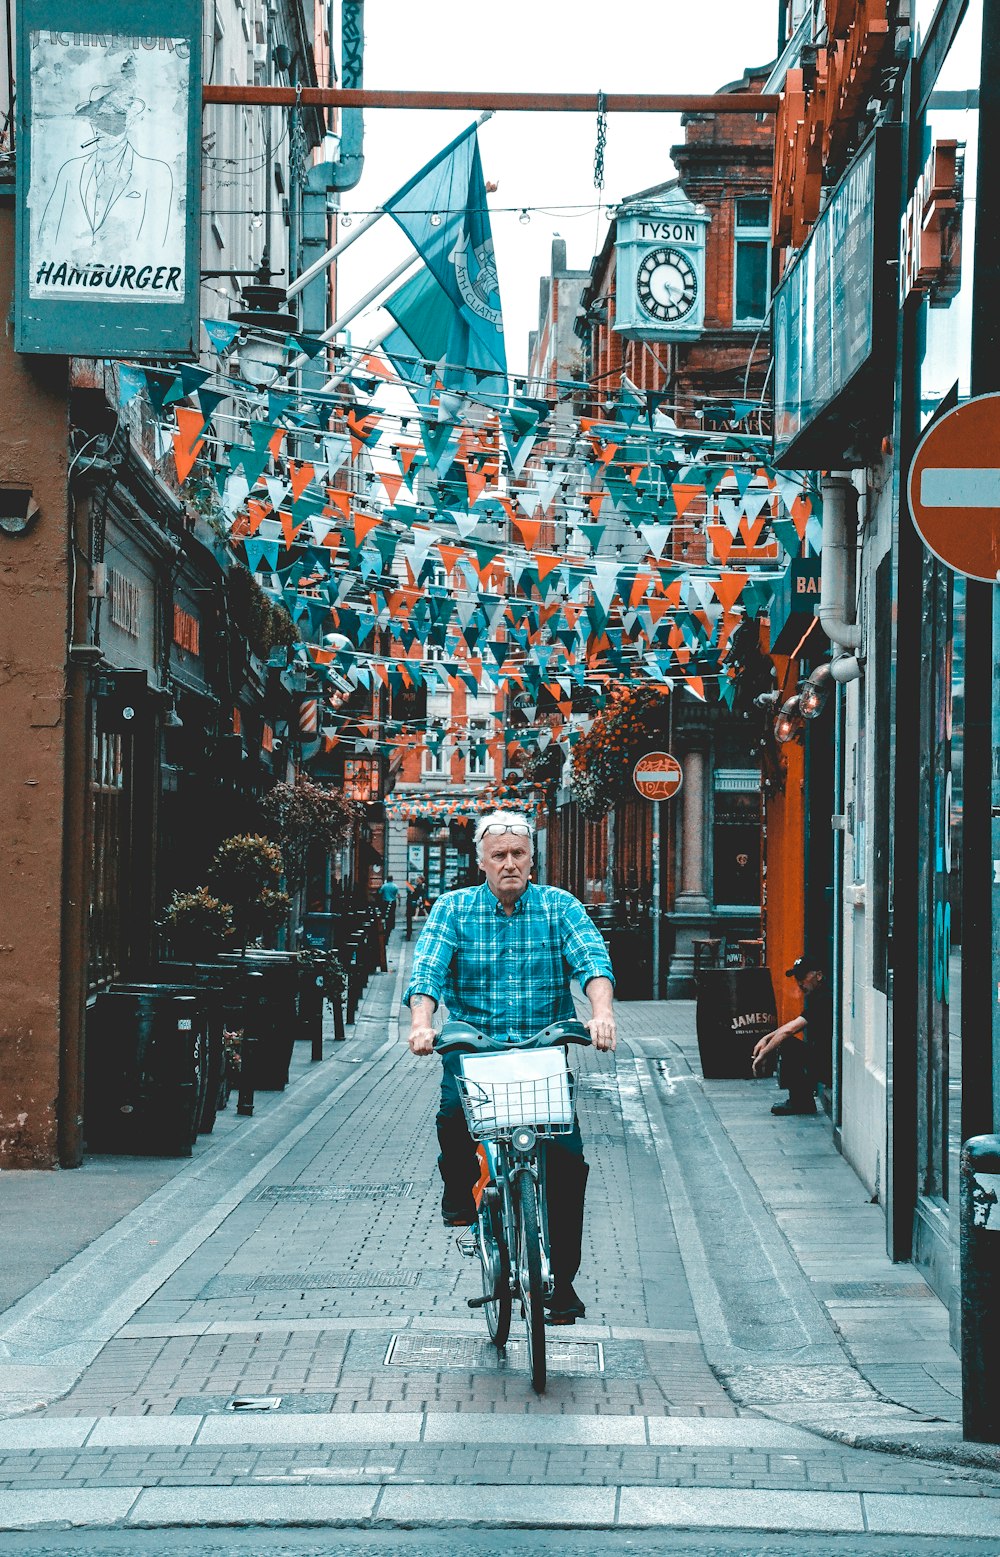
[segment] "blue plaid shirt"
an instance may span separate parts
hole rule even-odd
[[[406,1006],[414,995],[424,995],[446,1005],[451,1018],[469,1023],[494,1039],[528,1037],[554,1021],[576,1017],[569,982],[574,976],[583,988],[595,977],[614,979],[610,960],[603,940],[576,898],[562,889],[530,883],[508,917],[485,881],[480,886],[447,892],[436,901],[416,944],[410,982],[403,998]]]

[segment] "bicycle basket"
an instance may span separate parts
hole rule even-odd
[[[543,1049],[534,1051],[462,1056],[462,1068],[457,1077],[458,1087],[470,1132],[476,1138],[502,1139],[519,1126],[530,1126],[544,1135],[569,1134],[574,1127],[574,1079],[568,1069],[565,1055],[561,1049]]]

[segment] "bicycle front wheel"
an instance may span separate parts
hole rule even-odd
[[[491,1340],[499,1351],[504,1347],[509,1335],[512,1311],[512,1296],[510,1286],[510,1261],[499,1209],[495,1195],[488,1192],[482,1198],[479,1210],[479,1231],[483,1294],[489,1300],[484,1305],[484,1311]]]
[[[519,1234],[519,1280],[526,1327],[529,1364],[532,1387],[538,1395],[545,1391],[546,1384],[546,1360],[545,1349],[546,1335],[542,1277],[541,1243],[536,1186],[530,1175],[524,1172],[520,1177],[518,1186]]]

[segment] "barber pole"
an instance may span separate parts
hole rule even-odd
[[[298,726],[300,736],[306,739],[315,739],[318,734],[319,722],[318,700],[314,698],[305,698],[300,703],[299,707]]]

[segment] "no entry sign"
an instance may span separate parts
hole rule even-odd
[[[913,522],[929,550],[952,569],[971,578],[996,583],[1000,574],[1000,393],[977,396],[944,415],[928,429],[918,445],[911,464],[908,485],[909,506]]]
[[[651,800],[667,800],[676,794],[682,784],[682,770],[678,760],[668,753],[658,751],[645,754],[636,764],[633,777],[635,786],[640,795]]]

